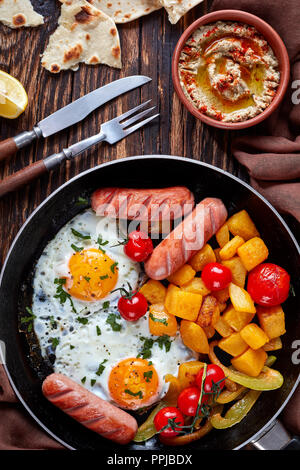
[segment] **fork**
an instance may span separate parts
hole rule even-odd
[[[28,166],[10,176],[7,177],[0,182],[0,197],[8,193],[16,190],[43,174],[53,170],[66,160],[70,160],[91,147],[103,141],[113,144],[126,137],[159,116],[159,114],[152,115],[141,121],[140,120],[150,114],[155,108],[155,106],[141,111],[144,108],[152,101],[149,100],[117,117],[101,125],[99,133],[95,135],[76,143],[56,154],[51,155]]]

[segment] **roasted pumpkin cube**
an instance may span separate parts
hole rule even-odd
[[[280,305],[273,307],[263,307],[259,306],[257,309],[257,313],[260,326],[264,331],[270,340],[271,339],[276,338],[282,335],[286,332],[285,325],[285,315],[281,306]]]
[[[238,254],[243,264],[248,271],[252,270],[255,267],[262,262],[267,259],[269,254],[268,249],[262,239],[258,237],[254,237],[249,240],[237,249]]]
[[[190,292],[204,296],[210,294],[210,290],[206,287],[203,281],[200,277],[194,277],[191,281],[184,285],[184,286],[180,289],[185,291]]]
[[[199,313],[196,323],[202,327],[214,326],[217,322],[220,316],[220,313],[219,306],[218,302],[214,296],[209,295],[205,297],[204,298]]]
[[[244,341],[240,334],[241,333],[234,333],[232,334],[226,338],[221,339],[218,344],[218,347],[223,350],[229,354],[233,356],[238,356],[245,352],[248,348],[248,344]]]
[[[215,330],[223,337],[227,337],[231,335],[234,331],[231,327],[225,320],[222,315],[214,326]]]
[[[189,263],[196,272],[201,271],[204,267],[207,264],[211,262],[215,262],[216,260],[215,254],[212,248],[209,244],[205,244],[203,248],[194,255],[189,261]]]
[[[243,238],[239,236],[236,236],[223,246],[219,253],[221,260],[226,260],[230,259],[236,255],[238,248],[244,244],[245,242]]]
[[[141,292],[145,297],[150,304],[164,303],[166,295],[167,290],[165,286],[160,282],[159,281],[150,279],[140,288],[139,292]]]
[[[254,313],[246,312],[242,312],[236,311],[232,305],[230,304],[226,309],[223,314],[223,317],[226,322],[237,332],[241,331],[248,323],[250,323],[255,315]]]
[[[165,306],[168,312],[181,318],[192,321],[196,321],[202,302],[202,297],[200,294],[196,294],[178,289],[179,290],[172,290],[171,294],[167,293],[166,299]]]
[[[178,381],[179,379],[181,389],[182,389],[195,385],[195,382],[196,376],[200,370],[204,367],[204,363],[203,363],[199,361],[191,361],[183,363],[179,366],[178,375]]]
[[[273,338],[264,345],[263,348],[266,351],[273,351],[277,350],[282,349],[282,341],[280,337],[276,337],[278,338]]]
[[[249,293],[244,289],[238,286],[233,283],[230,283],[229,288],[229,293],[232,304],[235,310],[242,312],[256,313],[256,309],[253,301]]]
[[[250,323],[244,327],[240,332],[240,334],[243,339],[248,345],[251,348],[255,350],[260,348],[266,344],[269,340],[268,336],[266,334],[259,326],[254,323]]]
[[[229,288],[227,287],[223,289],[218,291],[214,291],[213,294],[216,298],[218,301],[218,302],[222,303],[226,302],[229,298]]]
[[[242,210],[234,215],[228,219],[227,223],[229,230],[234,236],[238,236],[242,237],[246,241],[254,237],[259,237],[259,233],[252,220],[246,210]]]
[[[185,264],[178,270],[166,279],[170,282],[178,286],[182,286],[191,281],[195,276],[196,272],[189,264]]]
[[[229,241],[230,240],[230,236],[228,226],[225,222],[216,233],[216,239],[218,243],[221,248],[225,246]]]
[[[255,350],[248,348],[244,353],[239,356],[232,359],[231,362],[234,368],[243,373],[252,377],[255,377],[259,375],[264,365],[267,358],[267,354],[262,348]]]
[[[183,343],[189,348],[194,351],[199,353],[208,354],[209,350],[209,346],[207,337],[204,331],[201,326],[191,321],[182,320],[180,326],[180,331]]]
[[[202,327],[208,339],[211,339],[215,334],[215,329],[211,324],[210,326],[204,327]]]
[[[230,269],[232,276],[232,282],[240,287],[244,288],[246,279],[247,271],[242,262],[240,258],[236,256],[231,259],[222,261],[223,265]]]
[[[152,335],[159,336],[166,335],[171,336],[175,336],[177,332],[177,321],[175,316],[167,312],[163,303],[157,304],[152,304],[149,309],[149,320],[148,318],[149,326],[149,330]]]

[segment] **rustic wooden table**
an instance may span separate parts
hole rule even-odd
[[[8,175],[28,164],[60,150],[74,142],[98,132],[101,123],[150,98],[159,109],[160,117],[140,132],[135,133],[112,147],[107,144],[103,144],[61,167],[59,171],[43,177],[17,192],[3,198],[0,202],[0,216],[1,226],[0,249],[2,263],[15,235],[30,213],[54,190],[67,180],[82,171],[106,161],[129,156],[148,154],[162,154],[177,155],[196,159],[215,165],[243,178],[247,176],[230,155],[230,133],[209,127],[197,120],[184,109],[173,89],[171,74],[171,57],[175,46],[183,30],[197,18],[208,11],[211,2],[205,1],[190,12],[176,25],[170,25],[165,11],[160,10],[138,20],[119,27],[122,50],[123,67],[121,71],[103,65],[95,66],[80,65],[79,71],[75,72],[70,71],[52,75],[40,66],[40,55],[44,49],[50,34],[55,30],[60,8],[59,0],[33,0],[34,7],[45,16],[45,25],[38,28],[25,28],[21,30],[13,30],[0,25],[0,69],[8,72],[20,80],[28,92],[29,104],[25,112],[17,120],[9,121],[0,118],[1,139],[13,136],[23,130],[30,130],[37,122],[63,106],[100,86],[119,78],[135,74],[142,74],[152,77],[152,82],[109,103],[96,111],[81,123],[46,140],[42,139],[34,145],[20,152],[13,158],[0,166],[0,178]]]

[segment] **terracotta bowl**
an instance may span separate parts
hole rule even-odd
[[[278,107],[286,92],[290,77],[290,66],[288,54],[285,46],[282,40],[275,30],[268,24],[258,17],[246,12],[237,10],[220,10],[203,16],[190,25],[184,32],[177,43],[173,56],[172,63],[172,76],[175,90],[179,98],[185,107],[197,118],[209,125],[219,128],[236,130],[250,127],[259,123],[265,119]],[[181,52],[187,41],[194,31],[198,28],[209,23],[223,21],[235,21],[247,24],[255,27],[258,32],[262,34],[273,50],[279,62],[279,70],[281,75],[280,82],[273,100],[269,106],[260,114],[246,121],[234,123],[225,123],[212,118],[200,112],[185,96],[180,83],[178,69],[178,65]]]

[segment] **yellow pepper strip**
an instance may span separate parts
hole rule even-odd
[[[177,400],[181,390],[181,387],[180,382],[178,378],[168,373],[165,377],[165,382],[170,384],[169,387],[168,391],[164,398],[164,402],[168,403],[168,406],[177,406]]]
[[[217,403],[221,404],[225,404],[230,402],[234,400],[240,396],[246,389],[246,388],[240,385],[236,386],[238,387],[236,391],[226,390],[222,391],[216,401]]]
[[[247,414],[251,409],[260,395],[261,391],[254,390],[250,390],[246,395],[235,403],[226,413],[224,417],[222,417],[220,411],[213,414],[210,421],[213,427],[217,429],[225,429],[233,426],[239,423]]]
[[[218,341],[214,341],[210,343],[209,356],[212,363],[220,366],[225,374],[227,378],[247,388],[254,390],[258,390],[262,391],[271,390],[277,389],[281,387],[283,383],[283,378],[281,374],[277,371],[266,366],[264,366],[261,373],[256,377],[251,377],[243,373],[236,370],[232,367],[227,367],[222,364],[217,357],[214,351],[214,347],[218,345]]]

